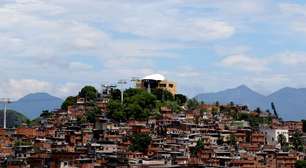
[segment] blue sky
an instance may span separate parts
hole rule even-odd
[[[6,0],[0,2],[0,68],[1,72],[0,97],[18,98],[32,92],[44,91],[62,97],[74,94],[84,85],[91,84],[98,87],[103,83],[114,83],[120,79],[131,79],[131,77],[141,77],[153,73],[162,73],[169,79],[177,82],[179,91],[190,96],[203,92],[211,92],[234,87],[244,84],[263,94],[268,94],[283,87],[306,87],[306,5],[303,1],[285,0],[237,0],[233,1],[223,0],[153,0],[49,0]]]

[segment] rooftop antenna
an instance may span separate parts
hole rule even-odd
[[[8,98],[2,98],[1,97],[0,102],[4,104],[3,119],[3,128],[6,129],[6,122],[7,124],[6,118],[7,104],[12,103],[12,101]]]
[[[124,93],[123,85],[127,84],[127,81],[122,79],[123,80],[119,80],[118,83],[121,87],[120,86],[121,92],[121,104],[123,104],[123,91]]]

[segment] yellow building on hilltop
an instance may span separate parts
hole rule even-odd
[[[176,94],[176,86],[175,82],[167,80],[166,79],[163,75],[159,74],[154,74],[147,76],[137,81],[136,82],[136,87],[139,88],[148,90],[150,93],[151,89],[157,88],[160,89],[164,89],[170,92],[174,95]]]

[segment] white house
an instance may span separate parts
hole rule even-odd
[[[289,140],[288,130],[286,129],[274,129],[266,128],[261,130],[265,135],[265,139],[267,143],[268,144],[275,145],[279,144],[278,139],[278,138],[280,134],[284,135],[285,139],[286,137],[286,142],[290,141]]]

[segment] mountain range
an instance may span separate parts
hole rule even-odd
[[[34,93],[25,96],[14,102],[8,105],[8,109],[10,109],[18,112],[21,113],[30,119],[33,119],[40,116],[40,115],[43,110],[47,110],[51,111],[60,107],[63,101],[63,100],[57,97],[51,95],[47,93]]]
[[[217,101],[223,104],[228,103],[232,101],[236,104],[247,105],[252,109],[259,107],[263,110],[269,109],[271,112],[271,101],[275,104],[278,115],[285,120],[297,120],[306,119],[306,88],[301,88],[297,89],[297,88],[286,87],[279,90],[267,96],[260,94],[255,91],[244,85],[231,89],[224,90],[219,92],[211,93],[205,93],[195,96],[196,99],[208,103],[214,103]]]

